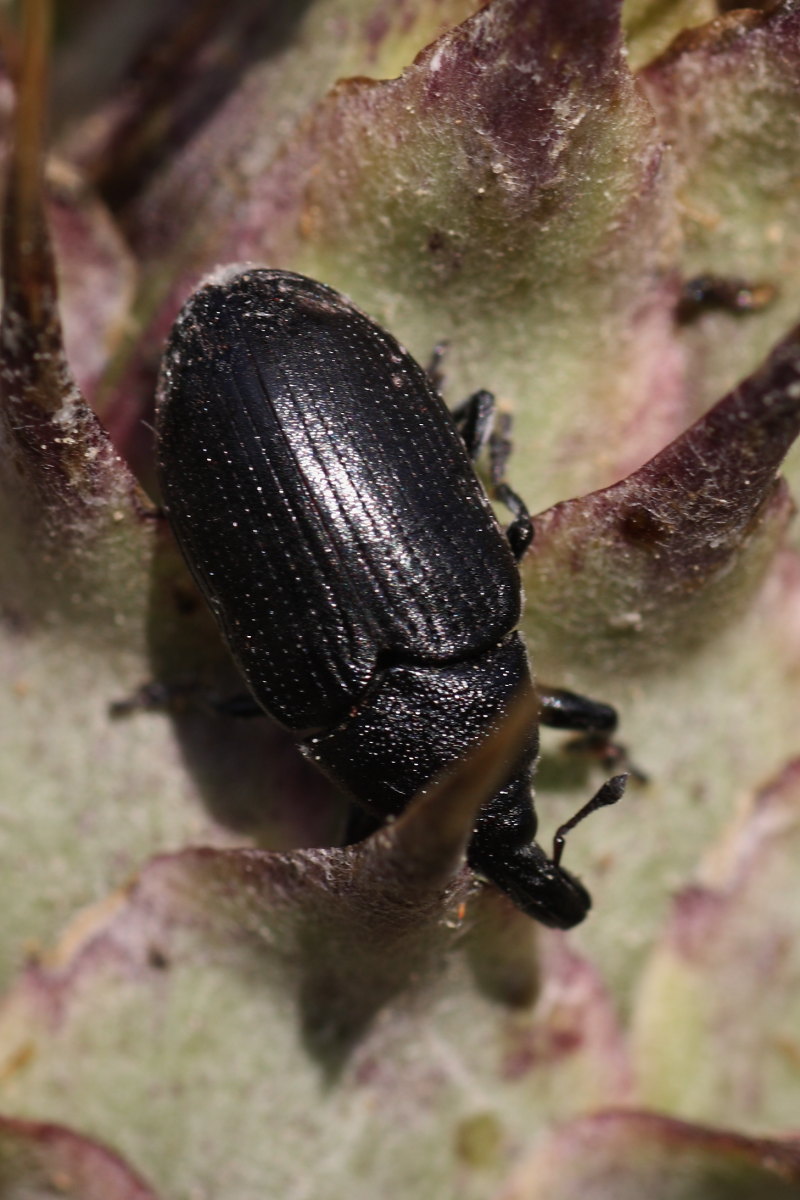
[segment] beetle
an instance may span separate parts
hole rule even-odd
[[[453,416],[421,366],[385,331],[337,291],[287,270],[231,269],[210,279],[186,303],[169,338],[162,366],[156,421],[158,467],[165,511],[184,556],[258,705],[293,734],[305,755],[382,823],[401,812],[412,798],[501,720],[517,693],[534,685],[520,632],[521,585],[517,562],[533,534],[530,519],[518,496],[501,486],[515,519],[503,532],[472,463],[485,434],[488,392],[478,393]],[[466,855],[471,866],[506,892],[520,909],[551,927],[568,928],[583,920],[592,902],[585,887],[559,864],[563,833],[591,809],[620,798],[627,776],[615,775],[560,833],[553,859],[538,844],[530,781],[539,750],[538,728],[532,728],[519,762],[509,765],[510,781],[483,805]],[[541,720],[607,735],[616,724],[615,710],[571,693],[540,689]]]

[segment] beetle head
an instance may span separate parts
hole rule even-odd
[[[536,842],[516,848],[506,855],[482,862],[478,869],[507,894],[518,908],[541,923],[553,928],[568,929],[580,923],[586,916],[591,906],[591,895],[578,879],[548,857]]]
[[[488,854],[485,838],[473,844],[472,863],[506,893],[521,910],[541,923],[555,928],[568,929],[583,921],[591,906],[591,896],[579,880],[560,865],[567,834],[587,817],[600,808],[616,803],[624,793],[628,775],[620,774],[609,779],[585,805],[557,830],[555,835],[553,857],[549,858],[536,841],[499,843],[496,838],[489,842]],[[528,803],[529,835],[536,832],[535,814]],[[495,848],[498,844],[503,847],[500,853]]]

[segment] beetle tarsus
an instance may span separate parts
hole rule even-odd
[[[595,758],[603,770],[624,770],[639,784],[649,783],[649,775],[631,760],[627,747],[623,744],[615,741],[600,733],[588,733],[569,740],[564,747],[566,753]]]

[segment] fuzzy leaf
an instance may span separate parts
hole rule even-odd
[[[278,735],[263,723],[234,727],[191,703],[235,690],[236,676],[163,526],[153,520],[76,392],[64,359],[42,211],[34,130],[42,64],[31,61],[7,224],[3,467],[0,818],[5,963],[29,962],[0,1008],[0,1105],[21,1118],[63,1121],[121,1150],[173,1200],[209,1191],[234,1197],[449,1196],[651,1196],[782,1195],[798,1193],[796,1147],[630,1111],[572,1120],[610,1105],[646,1102],[769,1132],[791,1121],[797,916],[791,901],[795,766],[729,835],[732,805],[797,756],[800,556],[777,547],[790,507],[774,475],[796,418],[795,344],[785,340],[763,369],[643,467],[798,321],[794,241],[797,2],[724,18],[630,77],[614,0],[494,0],[489,4],[323,0],[288,15],[296,38],[262,59],[264,42],[243,37],[249,0],[232,0],[227,60],[225,15],[167,0],[162,67],[153,58],[66,140],[112,199],[144,269],[134,352],[123,352],[106,380],[117,439],[149,478],[148,446],[137,438],[164,329],[198,273],[228,257],[258,257],[320,275],[351,293],[424,357],[447,334],[450,398],[487,383],[518,408],[514,481],[534,507],[631,477],[545,514],[528,575],[528,633],[546,681],[583,687],[618,702],[625,740],[652,780],[576,836],[568,854],[596,897],[594,914],[571,942],[538,931],[459,867],[475,800],[471,764],[449,794],[434,790],[396,825],[355,849],[272,854],[228,848],[233,831],[281,846],[336,839],[336,818]],[[586,762],[545,735],[536,799],[545,829],[571,814],[595,787]],[[772,303],[746,316],[680,304],[682,276],[702,271],[777,288]],[[675,17],[701,18],[702,3],[629,1],[624,12],[640,62],[664,43]],[[654,955],[635,1013],[640,1096],[600,971],[625,1010],[671,895],[681,888],[676,917]],[[81,913],[50,957],[24,939],[46,940],[65,915],[117,885],[152,851],[208,843],[149,863],[124,893]],[[174,684],[169,711],[110,722],[109,706],[146,681]],[[719,222],[698,235],[685,196],[718,205]],[[442,34],[398,79],[333,81],[338,73],[394,74],[431,37]],[[688,893],[700,853],[730,837]],[[170,62],[181,75],[180,95],[169,96]],[[175,47],[199,29],[183,64]]]
[[[480,1199],[503,1179],[510,1160],[552,1114],[571,1115],[577,1095],[594,1104],[627,1097],[628,1067],[607,999],[593,971],[556,936],[518,919],[518,935],[540,940],[541,991],[534,1009],[518,999],[502,1003],[457,949],[466,937],[457,890],[414,929],[390,898],[353,924],[363,877],[345,866],[357,862],[357,852],[299,852],[291,856],[205,850],[154,861],[126,894],[85,917],[52,960],[28,970],[0,1013],[3,1080],[0,1096],[6,1111],[55,1119],[64,1115],[93,1137],[109,1139],[172,1198],[200,1189],[248,1200],[274,1193],[320,1198],[418,1195],[421,1179],[434,1195]],[[343,982],[356,1006],[337,1010]],[[375,990],[377,963],[386,987]]]
[[[478,0],[441,0],[435,4],[404,5],[402,10],[374,0],[319,0],[294,7],[291,19],[283,13],[283,36],[275,37],[275,14],[262,14],[256,43],[261,59],[245,74],[239,62],[240,85],[212,117],[199,112],[191,140],[181,155],[169,156],[146,195],[125,216],[137,253],[154,267],[168,254],[175,275],[211,269],[230,254],[230,243],[242,221],[237,212],[297,123],[337,80],[353,76],[390,77],[399,73],[431,40],[476,10]],[[180,39],[179,28],[168,36],[177,43]]]
[[[692,874],[702,848],[714,842],[728,823],[737,797],[753,791],[798,753],[797,680],[800,669],[800,629],[796,590],[800,584],[800,561],[794,551],[781,552],[747,612],[724,628],[707,645],[683,656],[672,668],[629,681],[624,675],[588,670],[580,659],[546,658],[546,641],[537,642],[540,676],[614,703],[621,716],[620,736],[650,780],[644,785],[631,784],[622,803],[575,833],[568,849],[569,867],[582,877],[603,916],[575,930],[575,941],[602,967],[604,977],[624,1003],[666,914],[669,896]],[[543,732],[543,758],[536,777],[537,807],[545,830],[566,819],[596,786],[580,756],[564,754],[564,737]]]
[[[223,10],[208,4],[199,21],[196,9],[182,0],[171,0],[170,6],[157,5],[159,24],[148,34],[139,60],[108,108],[101,138],[93,137],[93,121],[84,131],[79,156],[89,160],[92,175],[119,194],[121,179],[128,182],[133,198],[154,170],[157,175],[150,195],[127,215],[136,248],[148,258],[156,248],[154,237],[171,257],[197,251],[219,235],[219,228],[202,229],[220,201],[200,185],[199,170],[207,173],[210,160],[235,173],[227,179],[227,187],[248,186],[248,178],[265,164],[265,152],[275,153],[296,122],[338,79],[362,75],[378,78],[398,75],[422,48],[450,26],[474,12],[480,0],[441,0],[397,6],[370,0],[305,0],[290,6],[266,7],[257,0],[235,0]],[[119,17],[108,20],[108,28],[119,30]],[[183,155],[184,142],[199,134]],[[130,207],[132,196],[123,194],[120,199]],[[226,227],[233,217],[226,206]],[[180,195],[181,208],[170,211]],[[239,95],[228,94],[243,83]]]
[[[524,568],[528,604],[525,618],[528,636],[545,660],[583,660],[589,671],[625,674],[631,680],[668,668],[719,634],[726,621],[735,620],[761,583],[793,508],[775,474],[800,430],[800,328],[787,335],[760,368],[650,462],[618,484],[586,497],[561,503],[536,519],[537,536]]]
[[[0,1117],[0,1186],[4,1200],[49,1200],[57,1196],[67,1195],[75,1200],[158,1200],[155,1194],[114,1153],[62,1126],[24,1121]]]
[[[569,853],[604,908],[603,925],[578,937],[591,939],[609,977],[628,974],[658,924],[666,893],[694,863],[697,848],[715,836],[728,818],[732,796],[740,787],[753,787],[798,751],[796,674],[800,660],[793,590],[799,563],[790,553],[775,562],[774,555],[793,508],[775,473],[800,423],[799,346],[793,334],[778,345],[765,365],[647,465],[609,489],[557,506],[536,519],[537,535],[524,567],[527,598],[524,626],[538,676],[617,703],[625,741],[651,778],[647,787],[632,788],[620,809],[576,836]],[[571,767],[550,750],[536,779],[543,819],[562,819],[584,799],[590,783],[581,780],[579,760]],[[630,923],[630,903],[636,896],[636,923]],[[561,792],[554,815],[551,794]]]
[[[520,1168],[512,1185],[498,1194],[497,1200],[639,1200],[719,1200],[787,1200],[797,1195],[800,1184],[800,1140],[773,1141],[748,1138],[734,1132],[693,1126],[650,1113],[609,1112],[566,1125]]]
[[[318,0],[314,3],[273,10],[258,6],[251,16],[253,37],[238,48],[247,57],[257,48],[258,61],[239,78],[238,85],[212,115],[200,104],[180,134],[190,140],[181,154],[166,155],[149,188],[125,211],[125,230],[145,270],[136,310],[136,338],[113,366],[101,412],[114,441],[146,482],[152,480],[152,447],[139,418],[150,420],[158,366],[168,328],[201,274],[244,252],[237,249],[244,235],[264,237],[272,228],[286,244],[280,262],[296,236],[292,226],[300,217],[296,195],[279,197],[277,212],[254,206],[272,160],[280,172],[287,139],[297,124],[303,125],[307,112],[342,75],[393,75],[432,38],[473,11],[477,0],[443,0],[439,3],[389,8],[380,0]],[[145,148],[148,132],[157,137],[173,105],[168,74],[138,114]],[[118,116],[112,105],[105,143],[81,152],[90,175],[101,172],[113,180],[119,143],[114,124]],[[166,24],[168,45],[181,49],[183,20],[178,12]],[[195,81],[203,90],[203,55],[199,53],[200,75]],[[227,79],[231,63],[224,62],[223,71]],[[234,24],[241,33],[241,11]]]
[[[148,531],[143,516],[147,503],[76,388],[64,351],[57,296],[56,275],[47,226],[41,163],[41,130],[44,118],[44,34],[26,39],[24,82],[19,94],[12,152],[7,165],[6,200],[3,221],[3,308],[0,329],[0,364],[3,454],[0,477],[4,562],[8,564],[5,602],[24,621],[52,622],[68,612],[88,629],[111,623],[130,596],[130,584],[122,579],[145,551]],[[44,21],[41,10],[33,9],[29,19],[32,26]]]
[[[641,78],[663,131],[676,150],[676,185],[684,238],[680,267],[685,278],[708,272],[771,285],[776,298],[761,311],[744,317],[717,309],[708,311],[683,332],[688,355],[687,394],[696,414],[757,364],[777,338],[796,321],[800,305],[800,206],[795,165],[800,154],[800,114],[796,103],[800,79],[800,8],[794,0],[785,0],[761,13],[746,9],[726,15],[704,29],[684,35],[664,58],[645,70]],[[790,480],[800,483],[800,453],[795,452],[789,465]]]
[[[18,112],[17,148],[9,163],[9,189],[4,224],[4,303],[0,341],[2,393],[0,479],[0,659],[4,684],[0,692],[0,842],[3,865],[0,894],[8,935],[0,944],[0,979],[41,939],[50,940],[71,912],[118,884],[149,853],[195,840],[229,843],[231,829],[271,834],[277,845],[332,838],[329,818],[313,815],[314,799],[331,791],[315,781],[282,736],[256,728],[225,731],[218,720],[201,713],[176,718],[180,738],[208,812],[187,780],[170,725],[162,715],[134,728],[110,722],[109,707],[146,679],[172,680],[176,652],[191,664],[193,647],[211,637],[212,654],[204,656],[211,688],[241,685],[170,541],[158,537],[150,506],[76,388],[63,350],[55,273],[45,222],[38,139],[43,101],[40,48],[31,37]],[[275,771],[285,788],[273,814],[264,813],[263,796]],[[237,762],[238,781],[231,783],[230,762]],[[304,803],[291,807],[298,790]]]
[[[238,173],[239,187],[234,193],[229,170],[216,169],[209,187],[209,163],[230,152],[228,125],[210,131],[194,188],[204,193],[193,208],[174,187],[141,213],[151,227],[169,229],[177,214],[196,210],[204,237],[188,244],[194,276],[222,262],[249,259],[296,268],[342,289],[399,335],[421,359],[427,358],[435,341],[449,338],[448,391],[454,400],[480,385],[521,403],[515,432],[518,463],[532,459],[539,467],[524,489],[531,504],[542,504],[608,480],[621,470],[616,455],[626,432],[625,464],[643,461],[683,424],[681,365],[672,346],[675,285],[667,276],[675,227],[666,207],[668,180],[651,111],[627,71],[622,51],[618,4],[611,0],[534,4],[529,0],[496,0],[432,44],[396,81],[346,80],[334,89],[276,155],[273,124],[264,124],[261,94],[241,94],[237,120],[250,134],[248,157],[259,169]],[[160,301],[148,341],[161,338],[188,290],[186,264],[173,274],[171,293]],[[127,408],[141,360],[120,387],[114,420]],[[163,279],[165,250],[157,246],[152,285]]]
[[[676,899],[670,921],[644,977],[635,1015],[636,1050],[641,1094],[644,1102],[692,1119],[722,1121],[765,1133],[779,1132],[797,1125],[797,1075],[800,1062],[800,958],[797,935],[800,913],[795,879],[800,843],[800,760],[796,760],[746,807],[718,845],[705,855],[698,883],[683,890]]]
[[[49,173],[47,192],[47,213],[52,232],[64,324],[64,343],[71,370],[82,393],[93,401],[97,382],[125,330],[134,291],[136,274],[133,260],[107,210],[70,168],[54,166]]]

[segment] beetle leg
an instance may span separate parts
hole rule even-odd
[[[617,713],[611,706],[565,689],[553,688],[537,683],[537,693],[540,704],[540,722],[554,728],[605,734],[609,735],[615,731],[618,723]]]
[[[195,683],[178,683],[168,684],[153,681],[143,685],[127,697],[111,702],[109,706],[109,715],[116,719],[130,716],[138,712],[178,712],[201,709],[221,715],[248,718],[265,716],[264,710],[249,693],[241,693],[220,699]]]
[[[468,397],[450,412],[454,420],[459,433],[466,446],[470,458],[475,461],[487,443],[491,444],[491,440],[495,417],[495,396],[485,389],[480,389]]]
[[[506,536],[516,561],[520,560],[532,541],[534,530],[527,508],[521,498],[504,481],[505,468],[511,449],[511,442],[509,438],[510,418],[509,414],[496,414],[494,394],[480,389],[451,412],[459,432],[473,461],[478,457],[484,447],[488,445],[491,495],[510,510],[514,519],[506,529]]]
[[[511,511],[514,519],[506,528],[505,533],[515,559],[519,562],[534,538],[534,527],[527,508],[521,498],[506,483],[497,483],[492,490],[492,494]]]
[[[186,690],[177,685],[173,686],[151,681],[142,685],[132,693],[122,698],[110,702],[108,706],[108,715],[113,719],[125,718],[139,712],[163,712],[174,706],[176,702],[175,691],[179,692],[182,699]]]
[[[626,748],[610,738],[617,728],[618,718],[615,709],[611,706],[565,689],[553,688],[537,683],[537,692],[540,703],[540,723],[554,728],[577,731],[584,735],[572,740],[567,747],[572,752],[588,753],[597,756],[605,769],[624,768],[637,780],[643,783],[647,781],[647,774],[630,762]]]
[[[239,718],[248,718],[263,717],[267,714],[251,694],[247,692],[233,695],[221,700],[217,699],[207,699],[207,703],[217,714]]]
[[[443,387],[445,376],[443,368],[443,364],[449,345],[445,339],[434,345],[429,359],[425,369],[425,373],[431,385],[436,392],[441,394]]]
[[[490,477],[493,495],[508,508],[514,518],[506,530],[506,535],[516,561],[520,561],[533,539],[534,529],[527,507],[520,497],[505,481],[506,468],[512,449],[510,434],[512,419],[509,413],[500,413],[488,439],[489,451]]]
[[[503,483],[506,477],[508,463],[513,447],[511,438],[512,416],[507,412],[502,412],[498,414],[488,439],[490,479],[494,488]]]

